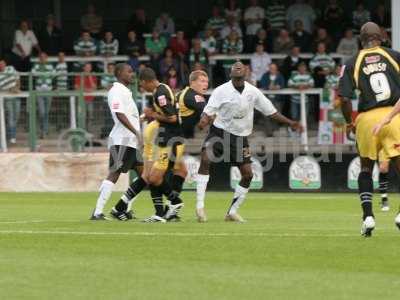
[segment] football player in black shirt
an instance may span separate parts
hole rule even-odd
[[[375,226],[375,221],[372,206],[372,197],[373,189],[372,172],[374,164],[382,150],[386,157],[395,161],[399,170],[400,164],[400,116],[395,118],[376,135],[372,135],[374,126],[386,116],[388,115],[400,97],[400,53],[381,46],[381,32],[378,25],[369,21],[361,27],[360,38],[363,48],[344,65],[339,83],[339,94],[342,100],[342,110],[347,123],[347,132],[355,131],[357,147],[361,160],[361,171],[358,178],[359,192],[363,214],[363,220],[361,234],[366,237],[370,236]],[[351,117],[351,98],[355,89],[359,91],[358,115],[354,124]]]

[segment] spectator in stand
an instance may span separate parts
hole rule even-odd
[[[304,28],[307,32],[312,33],[313,31],[314,26],[314,22],[316,19],[316,15],[314,9],[307,3],[303,0],[296,0],[296,2],[290,6],[289,7],[287,11],[287,16],[286,14],[288,24],[289,26],[289,30],[292,31],[295,29],[294,24],[296,20],[300,20],[303,22]]]
[[[386,29],[390,28],[391,26],[391,16],[389,11],[388,11],[383,3],[379,3],[373,14],[372,13],[371,21]]]
[[[224,39],[222,47],[222,53],[233,56],[242,53],[243,49],[243,42],[236,31],[231,31],[231,33]],[[229,59],[223,61],[223,66],[225,70],[226,79],[227,78],[229,78],[230,70],[232,66],[236,61],[236,59]]]
[[[304,62],[304,61],[300,56],[300,49],[301,48],[296,45],[294,46],[293,46],[289,55],[284,59],[281,67],[281,71],[286,81],[289,80],[290,77],[293,71],[297,70],[299,63]]]
[[[246,46],[246,51],[251,51],[250,47],[258,30],[262,28],[263,22],[265,18],[265,13],[264,9],[260,6],[258,6],[258,1],[256,0],[250,0],[250,5],[244,12],[244,17],[243,15],[244,22],[246,26],[246,38],[245,42]]]
[[[39,56],[39,62],[33,66],[32,71],[35,81],[35,90],[45,92],[53,90],[53,78],[55,74],[55,70],[52,64],[48,62],[48,57],[45,52],[41,52]],[[44,139],[44,136],[48,135],[49,129],[49,113],[51,105],[52,97],[48,96],[38,96],[37,101],[39,113],[40,123],[40,137]]]
[[[106,74],[102,75],[101,78],[100,82],[101,88],[107,90],[107,91],[112,87],[113,83],[117,81],[115,74],[115,65],[114,63],[111,63],[107,64],[107,70]],[[108,99],[107,97],[103,97],[103,101],[104,111],[103,109],[104,124],[101,133],[101,138],[105,138],[111,130],[113,126],[113,120],[108,108]]]
[[[68,66],[65,60],[65,52],[58,52],[58,61],[55,67],[55,89],[58,91],[64,91],[68,90]],[[59,131],[62,129],[64,124],[66,124],[68,117],[69,104],[66,100],[65,96],[63,96],[53,98],[53,103],[54,101],[57,113],[54,116],[56,126],[56,130]]]
[[[103,76],[102,74],[100,84],[102,89],[108,90],[112,87],[113,83],[117,81],[115,74],[115,64],[113,63],[108,63],[107,66],[107,71]],[[104,100],[106,101],[107,98],[105,96]]]
[[[167,45],[166,39],[164,37],[160,36],[158,30],[154,29],[151,37],[146,38],[145,45],[147,54],[149,54],[150,55],[152,64],[154,69],[156,70],[158,66],[158,62],[163,52]]]
[[[240,28],[235,22],[235,21],[234,17],[230,16],[231,17],[228,17],[226,26],[220,31],[220,35],[222,39],[225,39],[232,31],[236,31],[240,38],[241,36],[242,38],[242,32]]]
[[[260,45],[257,45],[255,53],[252,54],[251,59],[251,68],[253,77],[258,85],[264,73],[269,70],[269,65],[272,63],[271,58],[269,54],[264,51],[264,47],[263,44],[258,44]]]
[[[153,28],[158,31],[160,35],[164,36],[167,39],[169,39],[171,35],[175,33],[175,24],[173,20],[169,15],[168,13],[161,13],[161,14],[157,19],[155,23],[155,27]]]
[[[200,70],[205,71],[206,69],[204,65],[203,65],[199,62],[195,62],[192,66],[193,67],[189,70],[192,71]]]
[[[165,78],[169,69],[171,66],[175,67],[176,71],[180,69],[178,60],[174,57],[174,54],[171,48],[165,48],[163,57],[160,61],[159,68],[159,73],[161,77],[161,78]]]
[[[42,50],[50,55],[56,55],[62,50],[63,46],[63,38],[61,30],[56,26],[55,19],[53,15],[48,15],[46,19],[46,24],[39,33],[38,37]]]
[[[251,47],[252,51],[255,51],[258,44],[263,44],[264,48],[266,52],[271,53],[273,52],[273,36],[272,32],[267,32],[265,29],[261,28],[257,31],[257,33]]]
[[[145,10],[141,8],[135,10],[134,14],[130,17],[128,24],[128,31],[132,31],[133,30],[135,31],[137,35],[137,39],[143,42],[145,38],[144,38],[143,34],[151,32],[151,28],[150,23],[147,19],[146,17]]]
[[[308,89],[314,87],[314,82],[313,78],[308,71],[306,63],[302,62],[298,65],[297,71],[292,72],[292,74],[288,82],[288,87],[291,88],[302,90]],[[290,99],[291,101],[290,110],[291,118],[294,120],[300,120],[300,95],[292,95]],[[308,101],[308,97],[306,97],[306,114],[308,114],[309,108]]]
[[[187,54],[189,50],[189,44],[187,40],[186,38],[185,40],[184,31],[180,30],[176,32],[176,37],[171,38],[170,43],[170,47],[174,54],[182,60]]]
[[[104,32],[104,38],[100,41],[99,48],[99,54],[106,57],[114,56],[118,54],[119,50],[119,41],[115,38],[114,37],[112,32],[108,30]]]
[[[301,51],[303,52],[307,52],[311,51],[311,43],[312,39],[311,34],[304,30],[304,26],[301,20],[296,20],[294,24],[295,28],[295,29],[292,33],[292,37],[295,45],[299,46]]]
[[[267,72],[262,75],[259,86],[261,89],[270,90],[279,90],[285,88],[285,79],[281,73],[279,71],[278,65],[275,63],[271,63],[268,68]],[[268,97],[273,103],[279,112],[282,112],[283,107],[284,103],[284,97],[281,97],[281,95],[274,95],[270,94],[272,95],[268,95]]]
[[[85,57],[89,57],[95,55],[97,49],[95,41],[90,35],[88,31],[83,31],[80,38],[75,42],[74,46],[74,50],[77,56]],[[81,70],[84,64],[80,62],[76,62],[75,61],[74,66],[76,70]]]
[[[317,51],[313,58],[310,61],[309,65],[310,69],[314,76],[315,86],[319,88],[324,86],[327,74],[328,75],[334,70],[335,66],[335,62],[332,57],[328,55],[326,49],[326,45],[322,42],[320,42],[317,47]]]
[[[290,37],[289,33],[286,29],[282,29],[279,34],[279,35],[275,40],[273,46],[274,53],[280,53],[289,54],[291,50],[294,45],[293,39]]]
[[[77,75],[75,78],[74,86],[76,90],[83,89],[84,92],[94,92],[97,88],[97,77],[91,74],[92,72],[92,64],[89,62],[85,62],[83,69],[83,75]],[[87,95],[84,98],[87,108],[87,127],[89,127],[89,124],[93,124],[94,116],[94,96]]]
[[[245,66],[245,81],[255,86],[256,86],[256,80],[254,79],[252,71],[250,65],[247,64],[243,66]]]
[[[174,66],[170,66],[167,71],[166,75],[163,78],[163,82],[165,83],[175,92],[182,88],[181,80],[177,70]]]
[[[364,6],[363,1],[359,1],[357,5],[357,7],[355,11],[353,11],[352,21],[353,25],[353,29],[356,34],[358,34],[360,29],[362,25],[369,21],[370,21],[370,13]]]
[[[196,38],[192,40],[192,47],[189,53],[188,61],[189,63],[189,68],[193,70],[193,65],[197,62],[198,62],[204,66],[208,66],[208,54],[206,50],[207,49],[202,48],[201,44],[201,40],[198,38]]]
[[[89,33],[92,37],[96,39],[100,39],[100,35],[102,30],[103,25],[103,21],[102,16],[96,14],[96,10],[94,5],[93,4],[89,4],[87,9],[87,13],[86,14],[82,16],[80,21],[82,30],[89,32]]]
[[[31,64],[30,60],[32,53],[34,47],[40,54],[41,50],[35,34],[29,27],[28,21],[24,20],[20,22],[20,27],[15,31],[12,51],[13,55],[13,64],[17,70],[23,72],[27,72],[31,70]]]
[[[326,8],[324,14],[324,25],[326,28],[329,34],[334,38],[336,42],[339,40],[344,28],[345,20],[344,12],[342,8],[338,5],[337,0],[329,0],[328,6]]]
[[[388,33],[385,28],[381,27],[381,46],[382,46],[390,48],[392,47],[392,42],[390,38]]]
[[[127,41],[125,44],[123,53],[129,56],[134,56],[138,57],[144,53],[144,46],[141,40],[139,40],[138,41],[136,31],[132,30],[128,32],[127,37]]]
[[[273,91],[276,91],[285,88],[285,79],[279,71],[278,65],[274,63],[271,63],[267,72],[263,74],[259,86],[262,89]],[[265,118],[260,116],[260,120],[265,133],[268,136],[273,136],[273,131],[279,128],[279,125],[268,118]],[[274,105],[277,110],[282,113],[284,107],[285,101],[287,97],[280,95],[269,94],[268,98]]]
[[[282,1],[277,0],[273,0],[268,6],[266,10],[266,18],[268,22],[269,26],[273,33],[279,33],[280,30],[285,28],[286,26],[286,8]]]
[[[225,10],[224,9],[225,14],[225,18],[227,19],[231,16],[234,20],[237,26],[241,25],[240,24],[241,19],[242,15],[242,10],[237,5],[237,1],[235,0],[228,0],[227,3]]]
[[[218,52],[217,46],[217,42],[214,36],[213,35],[213,30],[210,28],[206,28],[204,37],[203,38],[201,41],[201,47],[207,51],[208,56],[215,54]]]
[[[5,98],[4,103],[6,114],[6,124],[7,138],[11,144],[16,144],[16,136],[17,126],[21,108],[21,102],[20,98],[13,97],[11,98]],[[0,57],[0,92],[16,93],[20,93],[20,79],[18,74],[14,67],[10,65],[8,65],[4,59]]]
[[[312,51],[316,51],[319,43],[324,43],[328,52],[330,52],[334,51],[334,44],[331,38],[328,34],[325,28],[319,27],[321,28],[318,28],[316,37],[315,38],[312,45]]]
[[[134,71],[137,71],[140,63],[139,58],[144,52],[144,46],[141,40],[137,39],[136,31],[132,30],[128,32],[128,39],[124,47],[124,54],[128,55],[129,58],[127,63],[131,66]]]
[[[58,61],[55,68],[56,76],[56,89],[58,90],[62,90],[64,91],[68,89],[68,75],[67,77],[68,70],[68,66],[65,60],[65,53],[63,52],[59,52],[58,55]]]
[[[217,6],[213,6],[212,11],[212,17],[207,20],[206,27],[212,29],[214,33],[214,35],[217,40],[221,39],[220,34],[220,32],[224,27],[226,23],[226,19],[221,16],[219,7]]]
[[[359,43],[356,37],[354,37],[353,32],[351,28],[347,28],[345,32],[343,37],[340,41],[338,46],[336,50],[337,53],[344,55],[350,56],[354,55],[358,52],[359,48]]]
[[[333,72],[326,77],[325,88],[333,89],[337,89],[340,77],[342,66],[343,65],[338,64],[335,68]]]

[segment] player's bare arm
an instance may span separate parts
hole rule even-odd
[[[304,129],[300,122],[294,121],[290,119],[287,118],[280,113],[278,112],[275,113],[271,115],[270,116],[270,117],[280,123],[285,124],[292,128],[292,129],[297,131],[299,132],[303,132]]]
[[[400,113],[400,98],[396,103],[391,112],[380,122],[374,127],[373,132],[374,135],[377,135],[384,126],[390,123],[395,116]]]
[[[355,133],[355,127],[352,118],[352,103],[350,99],[346,97],[341,97],[341,107],[342,113],[345,119],[347,125],[346,126],[346,131],[348,138],[350,134],[351,133]]]
[[[168,116],[163,115],[156,112],[152,115],[154,119],[160,122],[167,123],[176,123],[177,121],[177,117],[176,115]]]
[[[130,122],[125,114],[118,112],[116,112],[116,115],[119,121],[130,131],[134,134],[135,134],[139,141],[139,144],[143,144],[141,142],[141,138],[140,134],[133,126]]]
[[[201,130],[202,130],[206,127],[212,123],[215,118],[215,117],[207,115],[206,113],[203,113],[200,120],[198,124],[198,128]]]

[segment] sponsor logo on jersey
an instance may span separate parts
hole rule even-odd
[[[366,64],[376,63],[380,61],[381,59],[382,58],[378,55],[373,55],[375,56],[369,56],[365,57],[365,60]]]
[[[112,105],[112,109],[119,109],[120,105],[120,103],[118,102],[113,102]]]
[[[160,95],[159,97],[158,95],[158,99],[157,97],[160,106],[166,106],[167,104],[167,100],[165,95]]]
[[[194,97],[196,102],[204,102],[205,100],[205,98],[203,96],[199,95],[195,95],[195,97]]]

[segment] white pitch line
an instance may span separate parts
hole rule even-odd
[[[21,224],[38,223],[42,223],[47,221],[44,220],[30,220],[26,221],[0,221],[0,224]]]
[[[360,234],[348,234],[344,233],[328,234],[318,234],[296,233],[227,233],[223,232],[219,233],[186,232],[108,232],[66,231],[43,231],[21,230],[0,230],[0,235],[10,235],[14,234],[31,235],[66,235],[89,236],[164,236],[187,237],[283,237],[323,237],[360,237]],[[390,235],[394,237],[399,235]]]

